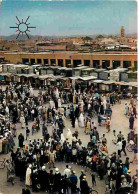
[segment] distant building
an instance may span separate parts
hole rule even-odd
[[[91,38],[87,36],[83,38],[84,44],[91,44],[92,42],[92,38]]]
[[[41,42],[43,40],[42,36],[38,36],[38,42]]]
[[[121,38],[125,37],[125,31],[124,26],[121,26],[121,33],[120,34]]]

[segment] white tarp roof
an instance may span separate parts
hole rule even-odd
[[[69,77],[70,79],[75,80],[82,78],[80,76],[76,76],[74,77]]]
[[[88,76],[86,77],[81,77],[78,79],[84,80],[82,81],[86,81],[96,79],[96,77],[94,76]]]
[[[115,81],[111,81],[109,80],[107,81],[103,81],[103,83],[109,85],[107,84],[111,84],[115,83]]]
[[[83,71],[88,71],[95,70],[95,68],[87,68],[85,69],[81,70]]]
[[[86,69],[88,67],[86,66],[79,66],[81,67],[77,67],[73,68],[73,70],[77,70]]]
[[[92,82],[97,83],[103,83],[103,80],[95,80]]]

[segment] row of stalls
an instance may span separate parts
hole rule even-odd
[[[0,73],[6,73],[21,74],[29,74],[34,73],[34,68],[35,67],[26,65],[20,64],[1,64],[0,67]]]
[[[87,67],[85,66],[80,66],[75,68],[71,68],[55,66],[50,66],[52,67],[39,67],[37,70],[37,71],[39,75],[52,74],[56,76],[59,75],[66,77],[74,77],[78,76],[83,77],[93,76],[100,80],[102,80],[109,81],[107,80],[114,81],[121,81],[125,82],[129,81],[130,76],[131,77],[134,77],[136,80],[136,73],[132,72],[131,73],[129,72],[128,74],[128,69],[124,68],[119,68],[112,70],[99,69]]]
[[[115,81],[119,82],[120,81],[127,82],[131,80],[131,79],[136,80],[137,78],[137,72],[128,71],[128,69],[124,68],[119,68],[111,70],[100,69],[92,68],[85,66],[80,65],[77,67],[73,68],[69,67],[51,66],[45,66],[43,67],[40,65],[39,64],[30,66],[29,65],[17,64],[1,64],[0,67],[0,73],[4,73],[21,74],[30,74],[43,75],[47,75],[51,74],[56,76],[73,77],[71,76],[75,77],[77,76],[84,77],[93,76],[100,80],[104,80],[106,81],[110,80],[111,81]]]
[[[92,85],[94,89],[96,89],[101,92],[121,91],[124,89],[131,91],[131,92],[136,94],[137,93],[138,83],[136,82],[119,82],[111,80],[101,80],[94,76],[87,76],[83,77],[79,76],[69,77],[65,77],[61,75],[54,76],[53,74],[40,75],[34,74],[20,74],[4,73],[0,73],[0,83],[4,84],[8,84],[9,82],[20,83],[28,84],[31,83],[33,87],[37,87],[52,86],[58,86],[70,88],[70,87],[75,88],[81,87],[83,89],[89,89]]]

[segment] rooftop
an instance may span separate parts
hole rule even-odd
[[[34,54],[32,55],[42,54],[40,55],[51,54],[74,54],[89,55],[137,55],[137,52],[122,52],[116,51],[112,52],[108,51],[108,52],[103,51],[102,53],[102,51],[98,52],[87,52],[86,54],[86,52],[70,51],[52,51],[54,52],[50,51],[46,51],[48,52],[5,52],[5,56],[7,54],[16,54],[14,55],[20,54],[25,55],[23,54],[27,55]]]

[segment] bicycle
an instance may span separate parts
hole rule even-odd
[[[133,148],[135,147],[134,141],[132,140],[131,139],[129,143],[126,147],[127,151],[129,152],[133,152]]]
[[[0,161],[0,169],[5,169],[3,168],[7,167],[8,163],[8,161],[5,157],[4,159]]]
[[[98,191],[97,191],[92,188],[89,189],[89,194],[98,194]]]

